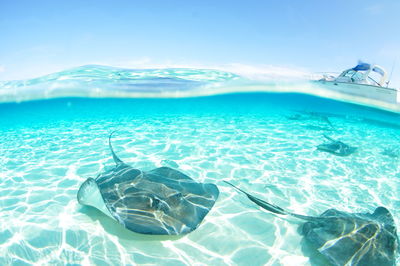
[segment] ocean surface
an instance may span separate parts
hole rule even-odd
[[[301,236],[297,231],[299,224],[264,211],[222,181],[227,180],[261,198],[296,213],[316,216],[331,208],[349,212],[372,212],[377,206],[385,206],[393,215],[398,229],[400,225],[400,114],[366,106],[319,97],[305,93],[294,93],[296,86],[303,92],[306,85],[303,81],[263,82],[263,92],[253,88],[262,88],[262,83],[244,78],[239,75],[222,71],[186,69],[131,70],[94,66],[86,66],[32,80],[0,82],[0,211],[0,265],[250,265],[319,265],[304,249]],[[76,199],[77,190],[87,178],[95,176],[114,165],[108,146],[108,135],[115,130],[113,141],[114,150],[122,160],[134,167],[147,171],[162,166],[173,167],[200,182],[215,183],[220,189],[219,199],[200,226],[190,234],[178,237],[140,235],[129,231],[96,209],[79,205]],[[357,152],[347,157],[340,157],[316,150],[316,146],[327,142],[323,134],[358,148]]]

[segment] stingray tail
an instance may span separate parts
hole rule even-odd
[[[333,130],[337,130],[336,129],[331,122],[328,117],[325,117],[325,120],[330,126]]]
[[[335,142],[337,141],[328,136],[324,134],[322,135],[328,140],[334,142]]]
[[[229,182],[225,181],[224,182],[230,185],[236,189],[237,190],[243,193],[252,201],[264,209],[273,213],[278,214],[284,215],[291,214],[278,206],[274,205],[263,200],[253,196],[239,188]]]
[[[307,220],[311,220],[316,218],[315,217],[307,216],[289,212],[285,210],[280,207],[253,196],[234,185],[227,181],[223,181],[226,183],[230,185],[236,189],[237,190],[243,193],[252,201],[264,209],[273,213],[283,215],[289,215],[299,219]]]
[[[116,164],[119,164],[124,162],[115,154],[115,153],[112,146],[111,142],[111,138],[113,134],[116,130],[114,130],[114,131],[110,133],[109,138],[109,146],[114,160]]]

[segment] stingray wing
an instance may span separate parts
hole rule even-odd
[[[391,214],[384,207],[378,207],[373,214],[353,214],[342,212],[332,209],[325,212],[319,217],[307,222],[302,226],[301,231],[307,242],[330,261],[333,265],[394,265],[398,242],[396,230]]]
[[[158,168],[148,172],[143,172],[126,165],[118,165],[115,169],[100,176],[96,180],[105,203],[113,216],[117,220],[127,228],[132,231],[145,234],[164,235],[176,235],[188,233],[196,229],[213,206],[219,195],[219,190],[215,185],[198,183],[189,177],[178,171],[167,167]]]

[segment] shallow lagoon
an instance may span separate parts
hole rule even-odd
[[[0,223],[0,264],[97,264],[216,265],[310,265],[310,259],[302,249],[301,237],[297,232],[297,224],[266,213],[221,181],[228,180],[260,197],[297,213],[317,215],[332,207],[348,212],[372,212],[378,205],[386,206],[392,213],[399,227],[400,157],[385,155],[386,149],[397,150],[400,138],[400,115],[360,106],[299,94],[243,93],[205,97],[174,99],[105,99],[67,98],[19,103],[5,103],[0,105],[1,154],[0,167],[0,204],[2,212]],[[98,211],[78,204],[76,194],[81,182],[114,165],[106,142],[108,135],[112,130],[118,130],[113,141],[114,149],[121,159],[133,166],[146,170],[163,165],[178,165],[178,169],[198,181],[216,183],[221,191],[220,198],[199,228],[184,237],[160,237],[139,235],[123,229],[120,225]],[[339,157],[317,151],[315,147],[325,141],[323,133],[359,148],[356,153],[348,157]],[[333,126],[329,125],[323,117],[327,117]]]

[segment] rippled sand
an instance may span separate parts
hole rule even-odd
[[[300,214],[317,215],[330,208],[353,212],[372,212],[378,205],[386,206],[392,213],[399,227],[400,157],[382,154],[383,150],[399,147],[400,126],[362,118],[361,114],[368,115],[374,111],[355,108],[330,114],[329,119],[334,129],[319,116],[296,112],[298,104],[280,104],[271,100],[242,104],[239,96],[226,96],[217,101],[204,99],[176,102],[118,102],[86,103],[87,107],[94,105],[100,110],[84,107],[73,109],[78,105],[85,106],[85,101],[74,99],[43,102],[36,105],[2,105],[0,111],[1,116],[0,169],[0,264],[45,264],[85,264],[108,265],[133,264],[160,265],[310,265],[310,259],[302,248],[301,237],[297,232],[298,223],[280,218],[261,210],[244,196],[221,181],[227,180],[279,206]],[[165,237],[141,235],[129,231],[95,209],[79,205],[75,197],[80,185],[87,177],[94,177],[105,169],[112,167],[113,163],[107,143],[108,134],[117,129],[112,143],[118,156],[127,163],[145,171],[164,165],[175,167],[199,182],[209,182],[217,184],[221,192],[218,201],[198,229],[183,237]],[[348,157],[339,157],[317,151],[315,147],[325,141],[323,133],[359,148],[356,153]],[[316,110],[325,104],[322,100],[312,98]],[[99,111],[118,109],[115,114]],[[292,98],[304,101],[311,98]],[[306,103],[303,108],[312,108]]]

